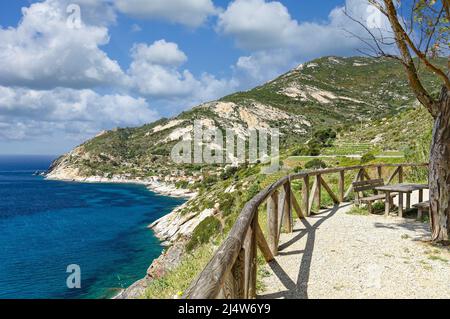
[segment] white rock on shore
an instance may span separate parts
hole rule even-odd
[[[112,183],[135,184],[139,184],[146,185],[149,190],[162,195],[173,197],[177,197],[192,198],[196,196],[196,193],[186,189],[179,189],[175,187],[175,185],[159,181],[154,178],[147,178],[143,179],[141,178],[135,179],[128,177],[130,176],[116,175],[112,176],[111,178],[107,177],[98,176],[82,177],[78,175],[78,172],[72,171],[63,173],[61,172],[53,173],[53,172],[45,176],[49,180],[58,180],[75,182],[88,183]]]
[[[195,213],[191,213],[183,215],[181,212],[184,205],[175,210],[171,213],[161,218],[150,225],[149,226],[154,232],[157,237],[162,241],[170,243],[176,241],[178,238],[190,236],[196,227],[204,220],[208,217],[215,215],[215,209],[206,209],[199,214]]]

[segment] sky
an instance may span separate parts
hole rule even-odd
[[[363,34],[364,30],[343,13],[344,8],[371,29],[374,22],[381,23],[366,0],[329,0],[323,1],[301,0],[63,0],[5,0],[0,2],[0,154],[62,154],[104,130],[142,125],[164,117],[171,117],[198,104],[216,99],[236,91],[246,90],[266,82],[304,62],[326,55],[349,56],[357,55],[363,43],[351,34]]]

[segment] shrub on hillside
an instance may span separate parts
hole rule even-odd
[[[303,167],[301,166],[296,166],[294,169],[294,173],[300,173],[303,169]]]
[[[219,208],[223,216],[227,216],[231,214],[235,200],[235,196],[229,193],[225,193],[221,196],[220,201],[220,203]]]
[[[291,152],[291,156],[308,156],[309,154],[310,149],[309,148],[307,145],[302,145],[300,146]]]
[[[254,197],[261,191],[261,186],[258,184],[260,183],[255,183],[251,185],[248,190],[244,200],[246,202],[250,200]]]
[[[189,184],[189,182],[187,181],[178,181],[178,183],[177,181],[175,185],[176,187],[176,188],[180,189],[184,189],[188,188]]]
[[[308,169],[317,169],[326,168],[327,166],[325,162],[319,159],[313,159],[305,164],[305,168]]]
[[[218,180],[217,176],[213,175],[209,175],[205,177],[203,183],[207,186],[211,186],[217,183],[218,181]]]
[[[224,172],[222,173],[220,177],[222,180],[226,180],[234,176],[237,172],[238,171],[238,167],[233,166],[229,166],[231,167],[226,168]]]
[[[369,153],[364,154],[361,159],[361,163],[368,163],[376,159],[375,155],[374,154],[369,152]]]
[[[322,144],[326,144],[327,143],[331,140],[335,139],[337,136],[337,132],[330,128],[327,129],[319,130],[314,133],[314,137],[319,140]]]
[[[211,216],[206,218],[195,228],[191,238],[186,247],[188,253],[200,245],[209,242],[210,239],[221,230],[221,224],[219,220],[213,216]]]

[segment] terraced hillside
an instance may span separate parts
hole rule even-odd
[[[374,154],[395,155],[407,153],[410,149],[414,148],[423,140],[431,137],[432,123],[432,118],[428,111],[420,105],[416,106],[394,116],[374,120],[361,126],[357,126],[341,133],[332,147],[326,150],[326,153],[342,152],[343,150],[361,152],[362,154],[372,151]],[[350,147],[348,148],[342,147],[342,145]]]

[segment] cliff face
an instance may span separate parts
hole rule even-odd
[[[102,133],[57,160],[49,170],[49,178],[82,180],[90,177],[127,179],[152,177],[165,182],[185,181],[191,183],[199,181],[198,168],[187,165],[175,165],[170,158],[170,151],[184,134],[192,132],[194,121],[199,119],[205,127],[213,126],[223,129],[230,129],[245,136],[250,128],[279,128],[281,133],[281,148],[285,149],[308,139],[311,133],[319,128],[350,125],[395,114],[415,101],[404,76],[402,66],[390,60],[357,57],[353,58],[326,57],[302,65],[272,81],[247,92],[241,92],[198,106],[171,119],[165,119],[137,128],[117,129]],[[430,75],[424,74],[426,85],[438,87],[436,80]],[[203,172],[207,171],[214,172],[216,168],[203,167]]]

